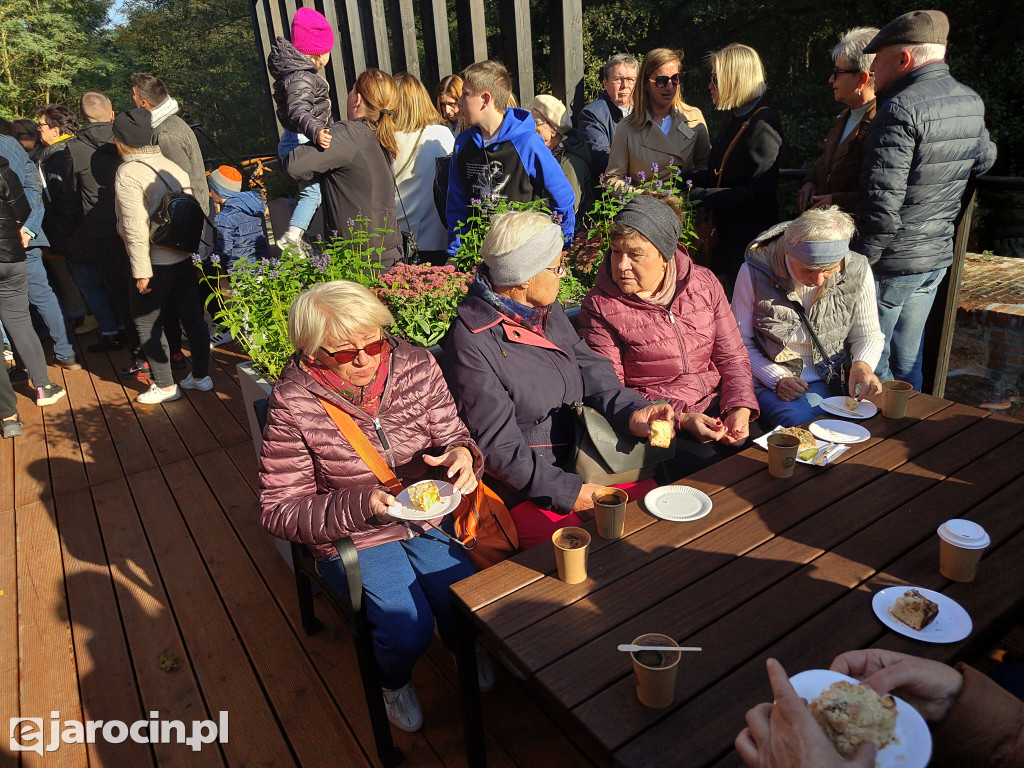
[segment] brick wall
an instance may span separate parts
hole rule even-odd
[[[981,327],[987,356],[986,364],[992,380],[1001,385],[1015,385],[1024,374],[1024,259],[974,254],[967,254],[963,274],[957,318],[958,325]]]

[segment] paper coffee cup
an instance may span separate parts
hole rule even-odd
[[[800,439],[794,435],[780,434],[774,434],[767,437],[769,466],[769,475],[778,478],[788,478],[793,475],[800,444]]]
[[[641,703],[650,708],[660,709],[670,706],[674,699],[676,679],[681,652],[661,651],[633,651],[631,655],[637,683],[637,694]],[[672,638],[662,634],[648,633],[638,637],[633,641],[633,645],[668,646],[678,646],[677,642]]]
[[[904,418],[909,398],[913,390],[913,386],[907,382],[895,380],[891,380],[882,383],[883,393],[882,414],[885,418],[894,419]]]
[[[586,530],[576,527],[566,527],[555,531],[552,535],[558,576],[565,584],[577,584],[587,579],[587,559],[590,541],[590,535]]]
[[[597,531],[598,535],[605,539],[620,539],[624,532],[625,512],[628,496],[624,490],[605,486],[592,494],[594,505]]]
[[[951,519],[942,524],[937,530],[940,540],[940,573],[950,580],[961,582],[969,582],[974,580],[984,550],[990,543],[990,537],[981,525],[965,519]]]

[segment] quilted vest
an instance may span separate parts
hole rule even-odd
[[[793,290],[795,282],[789,274],[784,262],[783,235],[790,222],[784,222],[760,235],[746,251],[746,263],[750,266],[755,296],[752,322],[756,344],[768,358],[798,376],[803,372],[803,362],[799,355],[787,347],[801,326],[800,316],[794,307],[799,301]],[[840,269],[823,283],[807,313],[809,321],[834,366],[847,356],[846,341],[851,328],[855,302],[869,266],[865,257],[849,250]],[[820,353],[815,349],[815,368],[823,378],[827,367],[824,361],[818,360]]]

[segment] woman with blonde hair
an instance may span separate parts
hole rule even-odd
[[[710,215],[716,238],[706,259],[710,268],[723,279],[726,289],[730,293],[743,260],[747,244],[757,235],[778,221],[777,185],[780,153],[783,141],[782,127],[779,115],[765,100],[766,83],[763,65],[757,52],[749,46],[733,43],[707,57],[711,67],[710,93],[716,108],[724,114],[710,157],[707,170],[695,175],[691,198],[702,202],[701,208]]]
[[[394,78],[398,89],[398,112],[395,119],[397,141],[399,150],[393,164],[397,191],[396,207],[400,230],[414,233],[418,245],[420,257],[431,264],[442,265],[447,259],[447,230],[434,205],[434,189],[437,160],[450,154],[454,146],[454,138],[431,101],[427,90],[419,79],[408,73],[401,73]]]
[[[341,432],[337,419],[361,431],[372,449],[388,462],[403,486],[427,478],[449,481],[464,494],[475,490],[484,459],[458,416],[450,393],[431,353],[389,335],[384,328],[394,322],[389,311],[367,288],[346,280],[317,284],[296,298],[289,312],[288,331],[296,353],[284,368],[271,394],[260,459],[261,524],[276,537],[307,545],[317,561],[318,572],[343,596],[349,596],[344,566],[332,541],[350,536],[358,552],[366,608],[388,716],[395,727],[411,732],[420,729],[423,714],[411,680],[414,665],[430,644],[436,622],[442,641],[450,647],[453,641],[449,586],[475,572],[464,550],[434,526],[452,533],[450,517],[421,522],[396,520],[397,500]],[[482,687],[493,685],[493,673],[485,654],[477,652]]]
[[[390,75],[378,69],[369,69],[359,75],[348,95],[346,103],[347,120],[335,122],[330,125],[331,140],[325,148],[308,145],[300,145],[281,161],[282,172],[296,181],[307,181],[320,174],[324,202],[325,230],[348,238],[353,230],[365,226],[370,235],[371,248],[378,250],[376,258],[386,270],[401,259],[401,237],[395,214],[395,182],[390,165],[399,152],[394,117],[398,108],[398,91]]]
[[[633,94],[633,108],[631,114],[619,122],[612,141],[605,178],[616,189],[646,179],[667,177],[671,161],[683,172],[706,168],[710,147],[707,125],[700,110],[684,103],[681,86],[683,51],[658,48],[647,53],[640,68]]]
[[[462,77],[454,73],[441,79],[436,89],[436,109],[455,138],[463,128],[459,110],[459,101],[462,97],[463,83]]]

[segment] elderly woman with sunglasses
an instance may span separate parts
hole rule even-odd
[[[339,429],[325,407],[330,406],[348,415],[404,485],[430,477],[449,479],[462,493],[475,490],[484,459],[459,418],[442,374],[429,351],[390,337],[383,328],[394,322],[390,312],[368,289],[346,280],[315,285],[297,298],[289,311],[288,332],[297,352],[282,371],[271,395],[260,460],[261,524],[276,537],[310,546],[319,572],[342,595],[349,594],[344,568],[331,541],[350,536],[357,547],[367,611],[389,719],[396,727],[411,732],[420,729],[423,715],[411,680],[414,663],[429,647],[436,621],[442,640],[449,646],[453,640],[449,586],[475,572],[462,548],[433,525],[449,528],[448,521],[402,522],[389,515],[398,502]],[[481,686],[493,685],[493,674],[485,655],[479,653]]]
[[[854,28],[846,32],[832,51],[833,69],[829,80],[835,99],[846,107],[838,116],[824,143],[824,151],[800,188],[796,205],[797,212],[802,213],[809,208],[836,205],[846,212],[853,214],[860,199],[861,160],[870,125],[876,113],[874,78],[871,68],[875,55],[863,53],[865,47],[880,30],[873,27]]]
[[[647,53],[639,72],[637,86],[633,91],[633,108],[631,114],[620,121],[612,141],[605,178],[612,188],[621,188],[631,183],[638,184],[642,179],[667,178],[671,163],[682,172],[706,168],[711,147],[707,126],[700,110],[685,103],[682,98],[681,73],[682,51],[658,48]]]
[[[673,410],[669,404],[653,404],[619,382],[609,361],[593,352],[575,331],[557,299],[560,278],[565,275],[560,227],[545,215],[534,211],[496,214],[481,248],[483,260],[449,334],[443,362],[460,414],[486,457],[487,472],[498,482],[487,484],[506,499],[524,549],[543,542],[558,528],[580,524],[593,508],[592,494],[602,486],[586,483],[573,470],[576,418],[573,405],[582,402],[603,414],[620,434],[648,437],[652,419],[673,420]]]

